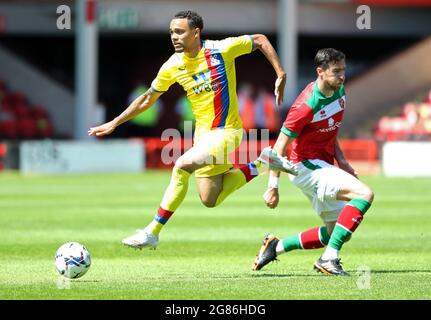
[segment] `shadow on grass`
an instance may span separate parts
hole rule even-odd
[[[310,271],[311,272],[297,273],[284,274],[264,273],[260,273],[252,274],[251,277],[256,278],[285,278],[304,277],[320,277],[325,276],[325,275]]]
[[[323,274],[317,273],[313,273],[313,271],[308,272],[310,273],[300,273],[282,274],[266,273],[252,274],[251,277],[266,277],[270,278],[271,277],[287,278],[298,277],[326,277],[328,276]],[[431,270],[371,270],[371,274],[387,274],[418,273],[431,273]],[[350,275],[351,276],[359,276],[363,274],[354,270],[346,270]]]
[[[431,270],[371,270],[371,273],[374,274],[383,274],[400,273],[431,273]]]

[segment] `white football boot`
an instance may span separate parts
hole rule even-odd
[[[146,229],[139,229],[135,234],[129,237],[122,240],[123,245],[138,249],[141,249],[147,247],[154,249],[157,247],[158,243],[158,237],[153,234],[153,233]]]
[[[287,159],[287,157],[282,157],[277,154],[269,145],[263,149],[260,155],[257,160],[258,161],[269,167],[270,170],[277,171],[281,171],[289,173],[296,176],[298,172],[294,164]]]

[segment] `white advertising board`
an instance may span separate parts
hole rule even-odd
[[[384,176],[399,177],[410,177],[431,176],[431,142],[388,142],[384,144],[382,151],[382,168]]]
[[[135,141],[125,140],[93,141],[48,141],[27,141],[20,144],[20,171],[24,174],[40,173],[55,174],[88,173],[111,172],[141,172],[145,167],[145,152],[143,144]]]

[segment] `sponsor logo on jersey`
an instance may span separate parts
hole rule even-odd
[[[208,69],[205,73],[203,72],[199,72],[198,74],[192,75],[192,78],[199,84],[207,82],[210,78],[210,72]]]
[[[213,91],[215,92],[219,90],[219,87],[215,81],[210,81],[210,72],[208,69],[205,73],[201,72],[197,74],[192,76],[192,78],[196,81],[197,85],[197,86],[193,87],[193,92],[194,90],[195,94],[199,94],[203,92],[209,92]]]
[[[195,87],[193,87],[195,94],[199,94],[205,91],[205,92],[209,92],[213,91],[215,92],[219,90],[219,87],[215,81],[211,81],[213,82],[203,84]]]
[[[318,130],[318,132],[325,133],[333,131],[340,127],[342,122],[335,122],[331,117],[328,121],[328,128],[322,128]],[[331,122],[332,119],[332,125],[330,124]]]

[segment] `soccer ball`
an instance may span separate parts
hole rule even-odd
[[[59,247],[55,255],[55,265],[59,274],[67,278],[74,279],[81,277],[87,272],[90,267],[91,263],[91,259],[90,254],[86,247],[79,243],[75,242],[68,242]]]

